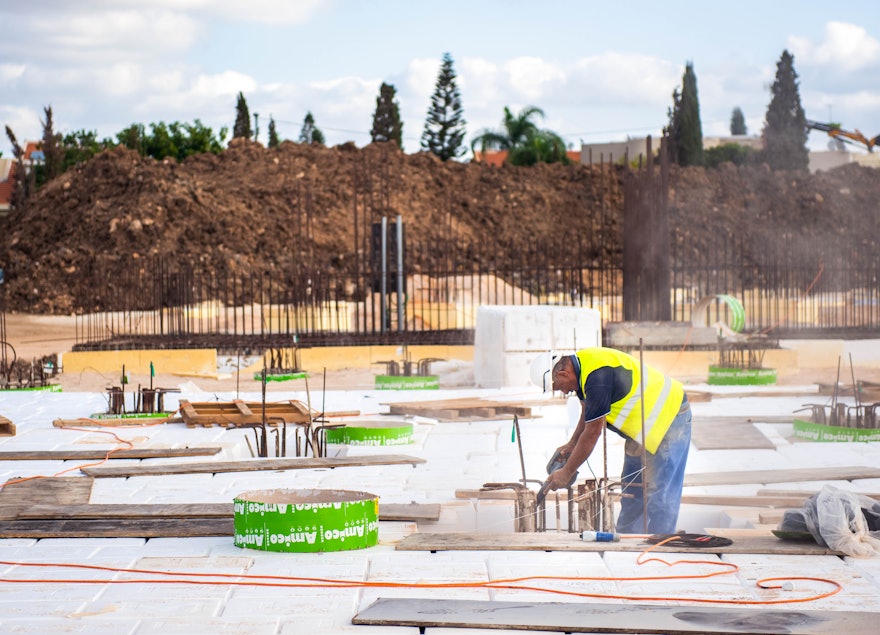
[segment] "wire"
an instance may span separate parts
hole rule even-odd
[[[634,581],[661,581],[691,579],[705,579],[738,572],[738,565],[728,562],[696,560],[680,560],[671,563],[655,557],[642,559],[652,550],[662,545],[665,540],[642,551],[635,563],[641,565],[651,562],[659,562],[671,567],[684,564],[705,565],[725,568],[718,571],[668,576],[529,576],[506,578],[476,582],[441,582],[433,583],[417,582],[367,581],[311,577],[165,571],[67,563],[0,561],[0,565],[15,567],[31,567],[79,569],[117,574],[136,574],[165,577],[166,579],[139,578],[123,579],[116,578],[98,579],[34,579],[0,578],[1,583],[58,584],[179,584],[301,588],[388,588],[439,589],[462,588],[531,591],[570,596],[637,601],[688,602],[719,604],[765,605],[808,602],[831,596],[841,591],[843,587],[838,582],[824,578],[806,577],[775,577],[756,580],[756,586],[763,590],[781,589],[783,585],[769,585],[774,581],[812,581],[830,585],[834,588],[826,592],[792,598],[761,600],[747,600],[661,596],[640,596],[617,594],[593,593],[521,584],[526,581],[588,582],[597,581],[627,582]]]

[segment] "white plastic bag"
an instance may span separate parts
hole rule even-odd
[[[868,497],[845,491],[826,484],[822,490],[804,503],[803,512],[807,528],[819,544],[851,556],[867,557],[880,555],[880,531],[870,531],[863,510],[871,510],[880,507],[880,503]]]

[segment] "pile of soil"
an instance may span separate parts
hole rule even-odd
[[[107,271],[157,257],[191,266],[195,271],[208,274],[278,273],[307,258],[327,271],[350,271],[357,256],[363,257],[366,224],[384,217],[402,216],[408,240],[430,245],[460,244],[491,245],[521,263],[521,247],[537,239],[606,233],[605,250],[595,256],[618,264],[625,170],[621,166],[545,165],[518,167],[440,161],[427,153],[408,155],[387,144],[322,146],[286,142],[276,149],[237,139],[224,153],[197,155],[183,161],[150,159],[120,147],[103,153],[43,186],[25,206],[0,221],[0,266],[6,270],[6,310],[60,315],[93,310],[95,290],[106,283]],[[819,174],[774,172],[763,166],[737,167],[728,163],[717,169],[670,169],[670,213],[677,235],[697,251],[715,243],[718,235],[754,236],[756,244],[766,245],[792,234],[829,233],[851,239],[857,249],[878,236],[874,212],[880,193],[880,172],[854,165]]]

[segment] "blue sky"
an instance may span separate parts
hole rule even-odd
[[[431,93],[444,51],[452,54],[467,121],[467,142],[483,129],[499,127],[504,107],[538,106],[547,114],[542,125],[561,134],[570,146],[660,133],[687,60],[695,65],[704,135],[727,134],[733,107],[743,109],[750,134],[760,134],[777,61],[785,48],[794,53],[802,103],[809,119],[834,121],[872,137],[880,132],[880,11],[867,0],[834,3],[786,0],[738,3],[563,0],[448,0],[439,4],[409,0],[57,0],[0,0],[0,123],[10,126],[20,141],[40,138],[44,106],[52,105],[56,131],[93,130],[110,137],[132,123],[189,122],[197,118],[215,129],[233,125],[237,92],[243,91],[252,113],[258,112],[263,143],[270,114],[283,138],[296,139],[306,112],[310,111],[331,145],[348,141],[367,145],[380,83],[394,84],[404,124],[404,150],[417,152]],[[812,132],[809,145],[819,150],[828,145],[824,133]],[[1,134],[0,150],[6,158],[12,154],[5,134]]]

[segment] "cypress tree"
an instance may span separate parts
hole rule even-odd
[[[398,148],[402,148],[402,123],[400,118],[399,107],[395,99],[396,92],[394,86],[383,82],[380,87],[380,93],[377,98],[371,133],[371,138],[373,142],[393,141],[397,144]]]
[[[668,124],[663,128],[663,133],[667,140],[667,148],[668,158],[670,162],[678,164],[679,162],[681,139],[680,119],[681,97],[677,87],[673,91],[672,95],[673,105],[667,110],[668,120]]]
[[[771,88],[772,97],[766,115],[763,134],[765,162],[774,169],[804,170],[808,168],[809,156],[806,144],[808,133],[805,116],[800,100],[797,77],[794,67],[794,57],[785,49],[778,63],[775,80]]]
[[[54,131],[52,108],[49,106],[44,108],[46,119],[42,122],[43,126],[43,136],[41,145],[44,156],[43,175],[43,182],[46,182],[56,177],[61,173],[62,161],[61,151],[59,143],[59,136]]]
[[[457,87],[452,58],[449,53],[445,52],[432,97],[421,141],[422,149],[432,153],[444,161],[461,156],[466,151],[462,145],[465,134],[465,123],[460,93]]]
[[[732,112],[730,126],[730,134],[736,136],[747,135],[747,129],[743,112],[739,107],[735,107]]]
[[[270,120],[268,126],[268,143],[267,147],[272,148],[278,147],[279,143],[279,138],[277,134],[274,118],[270,114]]]
[[[247,104],[242,92],[239,92],[237,100],[235,121],[233,129],[233,138],[243,138],[250,139],[252,134],[250,122],[250,116]]]
[[[688,62],[684,73],[679,114],[680,143],[678,149],[678,155],[679,164],[683,166],[698,166],[704,164],[702,135],[696,77],[693,68],[693,62]]]

